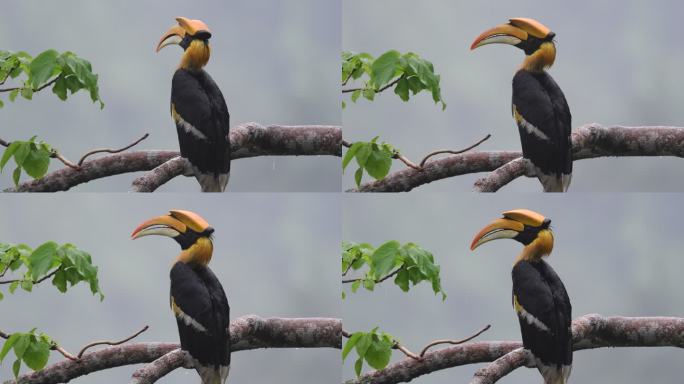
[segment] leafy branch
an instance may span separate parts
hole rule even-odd
[[[52,85],[52,92],[61,100],[67,100],[67,90],[71,95],[81,90],[88,91],[92,102],[99,102],[101,109],[105,106],[99,95],[98,75],[93,73],[91,63],[69,51],[60,53],[52,49],[43,52],[34,58],[26,52],[21,51],[17,52],[5,51],[0,50],[0,85],[4,84],[8,79],[16,79],[22,85],[5,88],[0,88],[0,92],[9,92],[9,100],[14,102],[18,94],[28,100],[32,100],[33,94]],[[0,99],[0,108],[4,105]],[[25,78],[19,78],[22,74]]]
[[[471,150],[478,146],[491,137],[490,133],[482,139],[466,148],[459,150],[452,150],[446,149],[436,150],[428,154],[417,164],[413,162],[405,156],[401,154],[399,150],[386,142],[377,143],[379,136],[374,137],[370,142],[363,142],[359,141],[352,143],[343,140],[342,145],[349,148],[345,154],[342,164],[344,173],[351,160],[355,158],[359,168],[355,171],[355,180],[357,187],[360,187],[363,176],[364,170],[372,177],[377,180],[382,180],[388,175],[392,164],[392,159],[397,159],[413,170],[422,171],[426,163],[431,157],[442,154],[461,154]]]
[[[0,277],[4,277],[7,272],[20,273],[20,269],[25,269],[19,278],[0,280],[0,285],[9,284],[9,292],[13,293],[19,287],[28,292],[32,292],[33,286],[46,280],[52,278],[52,284],[62,293],[67,292],[67,282],[72,287],[81,282],[88,283],[91,293],[99,295],[100,300],[104,299],[97,276],[98,268],[92,264],[92,257],[86,252],[69,243],[60,246],[51,240],[33,250],[25,244],[12,244],[0,243]],[[0,300],[4,297],[0,291]]]
[[[98,341],[90,343],[83,347],[77,355],[73,355],[67,351],[47,335],[43,333],[37,333],[35,328],[26,333],[14,333],[10,335],[0,331],[0,338],[7,339],[0,351],[0,363],[2,362],[10,350],[14,350],[16,358],[12,368],[15,378],[17,378],[20,370],[22,361],[27,366],[35,371],[42,369],[46,366],[51,349],[57,351],[66,358],[72,361],[79,361],[89,348],[101,345],[107,345],[114,346],[122,344],[131,340],[150,328],[146,326],[131,336],[119,341]]]
[[[442,300],[446,300],[446,294],[441,288],[440,267],[434,263],[434,256],[428,251],[413,243],[407,243],[402,245],[397,241],[392,240],[385,243],[376,248],[367,243],[342,242],[342,277],[346,276],[351,271],[357,271],[367,266],[363,277],[342,279],[342,283],[351,283],[351,290],[354,294],[362,284],[366,290],[373,291],[375,285],[394,277],[394,282],[402,291],[407,292],[412,283],[413,287],[423,281],[429,281],[435,294],[441,293]],[[347,295],[343,291],[343,299]]]
[[[394,87],[394,93],[404,101],[409,101],[410,94],[415,95],[422,91],[430,92],[435,103],[441,103],[443,110],[447,107],[441,95],[440,82],[440,76],[434,72],[434,67],[432,63],[411,52],[402,54],[395,50],[389,50],[376,59],[368,53],[356,53],[348,51],[342,51],[342,86],[346,86],[351,81],[362,81],[362,86],[342,89],[342,93],[351,93],[351,101],[356,102],[361,96],[370,101],[375,100],[375,95],[388,89]],[[343,108],[347,105],[343,101]]]
[[[350,352],[355,349],[358,357],[354,365],[355,372],[358,378],[361,373],[364,360],[368,365],[377,370],[382,370],[388,365],[392,354],[392,350],[398,350],[411,359],[418,361],[422,361],[429,349],[435,346],[444,344],[457,345],[465,343],[477,337],[489,329],[492,326],[488,325],[479,331],[468,337],[460,340],[446,340],[442,339],[433,341],[429,343],[423,348],[419,354],[414,353],[404,346],[393,336],[385,332],[379,331],[377,326],[368,332],[356,332],[352,334],[343,331],[343,336],[349,338],[343,347],[342,356],[343,362]]]

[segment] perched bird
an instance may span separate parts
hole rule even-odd
[[[572,174],[571,131],[571,114],[563,92],[553,78],[544,70],[554,64],[556,53],[554,38],[555,34],[536,20],[525,18],[512,18],[509,23],[497,26],[484,32],[473,41],[471,50],[484,45],[498,43],[513,45],[523,50],[527,56],[522,65],[513,78],[512,113],[519,129],[524,158],[531,162],[537,176],[543,186],[545,192],[566,192],[569,186]]]
[[[161,38],[156,48],[157,52],[168,45],[175,44],[180,45],[184,50],[180,64],[173,76],[171,94],[171,114],[175,122],[180,146],[181,156],[190,162],[195,177],[201,186],[203,192],[223,192],[228,182],[230,171],[229,113],[222,93],[210,75],[203,69],[210,57],[209,40],[212,34],[206,24],[199,20],[192,20],[182,17],[177,17],[178,24],[170,28]]]
[[[550,227],[550,220],[538,213],[524,209],[503,212],[503,218],[497,219],[484,228],[476,235],[471,244],[471,251],[488,241],[504,238],[513,239],[523,244],[524,248],[515,260],[512,272],[513,288],[512,302],[519,319],[524,348],[530,351],[534,357],[537,367],[544,379],[545,384],[566,384],[571,371],[572,359],[571,305],[564,285],[553,269],[542,259],[552,252],[554,241],[553,233]]]
[[[136,228],[131,235],[133,239],[151,235],[160,235],[173,238],[180,246],[182,250],[175,260],[170,273],[170,304],[177,321],[181,348],[191,356],[195,368],[201,377],[203,384],[222,384],[226,382],[230,367],[229,305],[223,287],[208,265],[212,257],[213,249],[212,236],[214,229],[201,217],[193,212],[181,210],[171,210],[169,214],[147,220]]]

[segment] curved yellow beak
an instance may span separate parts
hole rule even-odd
[[[133,232],[131,235],[132,240],[142,237],[152,235],[158,235],[170,237],[175,237],[186,232],[187,227],[184,223],[170,215],[163,215],[148,220],[139,225]]]
[[[502,24],[486,31],[480,34],[472,43],[470,49],[473,50],[481,46],[496,43],[503,44],[516,45],[528,39],[528,33],[521,29],[510,24]]]
[[[470,248],[472,250],[487,242],[498,239],[507,238],[515,238],[518,234],[524,230],[524,224],[517,221],[505,218],[500,218],[495,220],[480,230],[475,236],[471,243]]]
[[[175,25],[168,30],[160,39],[156,48],[156,52],[158,52],[163,48],[167,46],[176,44],[176,45],[180,44],[183,39],[186,35],[194,36],[200,33],[204,34],[207,38],[211,36],[211,32],[206,24],[200,20],[193,20],[183,17],[176,17],[178,25]]]

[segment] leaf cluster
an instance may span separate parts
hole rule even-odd
[[[36,370],[42,369],[47,363],[50,351],[56,344],[50,337],[43,333],[37,334],[35,328],[27,333],[13,333],[7,340],[0,351],[0,364],[2,362],[11,349],[13,349],[16,359],[13,364],[12,368],[15,378],[18,376],[22,362],[31,369]]]
[[[0,171],[1,173],[10,159],[13,158],[16,166],[13,172],[13,179],[15,186],[19,183],[22,171],[23,170],[30,176],[34,178],[41,178],[47,173],[51,158],[55,152],[50,145],[42,141],[36,141],[36,136],[32,136],[28,141],[13,141],[4,152],[0,161]]]
[[[386,142],[378,143],[379,136],[375,136],[370,142],[354,142],[345,154],[342,164],[343,172],[351,161],[355,157],[358,167],[355,173],[355,183],[360,186],[363,176],[364,170],[372,177],[377,180],[382,179],[388,174],[392,164],[392,159],[396,157],[399,152],[396,148]]]
[[[53,241],[49,241],[34,249],[24,244],[12,244],[0,243],[0,276],[4,276],[9,271],[20,274],[22,278],[18,278],[9,283],[9,292],[13,294],[18,287],[30,293],[34,285],[52,277],[52,284],[62,293],[67,292],[68,286],[72,287],[81,282],[87,283],[93,295],[98,295],[101,301],[104,296],[99,286],[98,273],[98,267],[93,265],[91,255],[70,243],[59,245]],[[4,297],[0,291],[0,300]]]
[[[14,101],[19,94],[27,100],[31,100],[34,93],[52,85],[52,92],[63,101],[67,99],[67,90],[71,95],[81,90],[88,91],[92,102],[98,102],[101,108],[105,106],[99,96],[98,75],[93,73],[91,64],[88,60],[84,59],[69,51],[61,53],[51,49],[43,52],[34,58],[26,52],[21,51],[17,52],[5,51],[0,50],[0,84],[5,83],[8,78],[16,79],[23,75],[25,76],[18,80],[22,85],[11,89],[8,100]],[[0,100],[0,108],[4,105]]]
[[[415,95],[423,91],[429,92],[436,104],[441,103],[443,110],[447,107],[441,95],[440,75],[436,74],[432,63],[411,52],[403,54],[395,50],[391,50],[384,53],[376,59],[368,53],[356,53],[348,51],[342,51],[342,82],[344,86],[351,80],[362,81],[364,86],[351,91],[351,101],[356,102],[361,96],[370,101],[374,100],[376,93],[381,92],[388,88],[394,87],[394,93],[404,101],[408,101],[411,95]]]
[[[391,335],[381,331],[377,327],[368,332],[356,332],[352,334],[343,347],[342,356],[343,362],[352,349],[355,349],[358,357],[354,365],[354,367],[357,377],[360,376],[364,360],[373,368],[377,370],[385,368],[390,360],[393,348],[396,343],[395,338]]]
[[[355,280],[351,285],[351,290],[354,294],[362,285],[366,290],[373,291],[376,284],[394,275],[394,282],[403,292],[408,292],[412,284],[414,286],[424,281],[430,282],[435,294],[441,294],[442,300],[446,300],[446,294],[441,288],[440,266],[435,263],[433,254],[412,242],[401,245],[398,241],[392,240],[385,243],[376,248],[367,243],[342,242],[342,273],[346,274],[350,270],[358,271],[365,267],[365,274],[360,278]]]

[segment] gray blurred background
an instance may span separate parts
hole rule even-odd
[[[522,246],[513,240],[501,240],[485,244],[473,252],[468,249],[473,236],[483,227],[509,209],[526,208],[536,210],[552,220],[555,242],[554,251],[547,260],[563,280],[572,302],[574,318],[589,313],[629,316],[684,316],[684,282],[681,277],[684,261],[682,257],[681,212],[673,207],[681,207],[684,202],[682,195],[607,194],[552,196],[528,196],[520,195],[474,196],[458,199],[441,194],[348,197],[344,200],[343,239],[358,242],[369,242],[376,246],[393,238],[403,243],[414,242],[432,252],[441,268],[442,284],[448,296],[444,302],[424,283],[404,294],[391,280],[377,286],[375,292],[359,291],[355,294],[349,293],[343,303],[344,328],[349,331],[369,330],[376,326],[396,336],[410,349],[417,352],[430,341],[444,338],[461,339],[491,323],[492,328],[476,340],[520,340],[519,324],[511,304],[511,267]],[[604,348],[576,353],[571,383],[681,383],[681,364],[684,354],[680,348]],[[482,363],[444,370],[418,378],[414,382],[424,384],[467,383]],[[542,382],[537,370],[521,368],[502,380],[509,384]],[[353,378],[354,351],[344,365],[344,378]],[[404,356],[395,351],[392,361]]]
[[[444,148],[460,149],[468,146],[490,133],[494,136],[478,149],[485,150],[515,150],[520,148],[518,132],[510,113],[511,81],[525,54],[519,49],[506,45],[486,46],[471,52],[469,48],[474,38],[486,29],[505,22],[511,17],[534,17],[556,32],[557,60],[550,72],[564,91],[572,112],[574,129],[587,123],[634,125],[684,125],[684,77],[681,72],[684,67],[684,53],[681,42],[684,31],[680,18],[684,5],[676,0],[640,1],[598,1],[582,0],[569,2],[529,0],[506,2],[490,0],[474,1],[427,0],[419,4],[408,0],[344,0],[343,5],[343,49],[371,53],[376,57],[387,50],[412,51],[433,62],[437,73],[442,75],[442,95],[449,106],[444,112],[433,103],[429,94],[420,94],[406,104],[390,91],[377,96],[375,102],[360,100],[355,104],[349,102],[344,112],[345,138],[349,140],[369,140],[376,135],[397,147],[412,160],[417,161],[432,150]],[[681,159],[663,158],[604,158],[575,162],[571,191],[684,191],[684,164]],[[470,190],[478,175],[469,175],[436,182],[420,188],[426,191],[445,191]],[[537,180],[520,178],[503,189],[507,191],[541,191]],[[343,186],[349,189],[353,184],[354,168],[344,174]],[[403,164],[394,161],[393,171],[404,168]]]
[[[88,150],[101,147],[120,148],[148,132],[151,136],[135,149],[178,149],[177,135],[169,111],[171,79],[183,51],[175,45],[155,55],[154,49],[161,35],[175,23],[175,16],[203,19],[212,30],[212,57],[206,69],[220,86],[229,107],[232,125],[252,121],[264,124],[341,124],[339,87],[340,3],[332,0],[255,0],[187,2],[183,1],[110,2],[78,0],[47,2],[33,0],[5,4],[0,15],[0,49],[27,51],[34,56],[46,49],[71,50],[92,62],[94,72],[99,74],[100,94],[106,105],[104,110],[91,103],[88,94],[78,94],[63,103],[48,89],[34,96],[33,101],[19,100],[10,104],[5,93],[0,96],[6,105],[0,112],[1,137],[9,141],[15,139],[26,140],[34,134],[59,149],[67,158],[76,161]],[[236,161],[232,164],[230,191],[340,191],[339,157],[262,157]],[[91,182],[73,189],[80,191],[126,191],[137,174],[127,174]],[[178,177],[164,186],[161,191],[200,191],[194,178]],[[14,162],[0,177],[0,189],[10,186]],[[62,164],[55,161],[51,169],[61,168]]]
[[[190,209],[200,214],[216,229],[214,256],[210,265],[223,284],[229,298],[232,318],[252,314],[268,317],[341,317],[338,263],[334,257],[339,251],[341,217],[339,196],[328,194],[236,194],[196,198],[189,194],[157,195],[153,197],[118,194],[80,194],[55,196],[4,196],[3,213],[0,219],[0,242],[25,243],[35,247],[50,239],[60,243],[71,242],[92,255],[94,264],[99,266],[100,285],[106,297],[103,302],[91,295],[87,286],[77,286],[62,295],[48,281],[36,287],[31,294],[19,290],[12,295],[2,286],[5,297],[0,303],[1,329],[6,332],[27,331],[34,327],[49,334],[73,354],[89,342],[102,339],[117,340],[128,336],[147,324],[151,327],[134,341],[178,341],[177,328],[168,301],[169,269],[180,248],[171,238],[150,237],[132,241],[129,235],[141,221],[163,214],[174,208]],[[337,383],[340,377],[340,351],[333,349],[263,349],[233,353],[230,383]],[[127,366],[91,374],[73,381],[77,383],[126,383],[137,366]],[[200,380],[194,371],[179,369],[163,379],[163,383],[194,383]],[[10,378],[14,355],[11,351],[0,368],[0,382]],[[50,362],[61,360],[61,355],[52,352]]]

